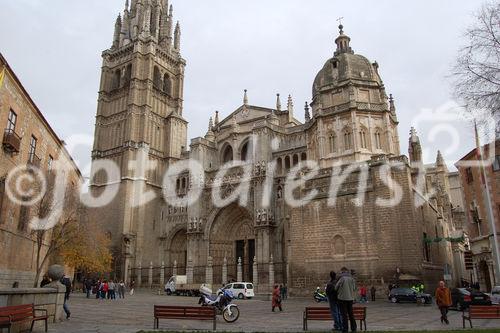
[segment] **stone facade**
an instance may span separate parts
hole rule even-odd
[[[210,119],[206,136],[192,139],[188,151],[186,147],[186,122],[183,117],[182,100],[184,61],[180,54],[180,28],[172,35],[173,19],[167,1],[133,1],[117,19],[113,46],[103,53],[103,69],[97,114],[93,162],[109,159],[115,161],[122,173],[119,179],[109,179],[96,172],[90,189],[96,194],[111,186],[118,186],[118,194],[108,206],[93,210],[94,217],[104,221],[113,237],[116,274],[140,285],[157,285],[173,274],[187,274],[189,282],[213,281],[215,285],[238,279],[256,282],[258,290],[265,293],[274,282],[287,282],[292,293],[305,293],[326,280],[329,271],[345,265],[355,270],[359,279],[378,284],[401,279],[424,281],[430,287],[443,277],[444,265],[452,265],[451,245],[445,242],[424,246],[424,236],[447,237],[453,228],[448,186],[441,187],[437,195],[427,196],[436,181],[431,180],[421,191],[416,185],[417,178],[422,176],[417,167],[401,154],[394,98],[387,95],[379,73],[379,65],[352,51],[349,38],[341,26],[333,57],[326,62],[314,81],[312,102],[305,105],[305,124],[294,118],[294,103],[290,95],[284,108],[279,94],[274,109],[252,105],[245,90],[242,105],[222,120],[218,112]],[[171,197],[162,193],[162,177],[176,162],[197,161],[201,166],[200,174],[184,172],[169,181],[176,196],[187,198],[195,189],[201,192],[201,199],[186,205],[169,204]],[[352,203],[357,194],[359,174],[352,172],[338,189],[335,205],[328,205],[329,187],[338,175],[333,173],[339,165],[342,171],[356,166],[368,168],[363,204],[359,206]],[[296,205],[286,202],[287,174],[309,160],[319,166],[319,171],[293,193]],[[387,172],[401,189],[402,198],[395,207],[379,208],[379,199],[391,200],[394,191],[388,185]],[[143,172],[128,168],[141,153],[157,164]],[[141,205],[135,205],[142,197],[138,191],[154,193],[154,198]],[[421,163],[418,156],[419,143],[410,150],[412,162]],[[311,202],[300,204],[312,189],[319,191]],[[445,182],[447,170],[440,164],[435,172]],[[387,171],[387,163],[397,163],[398,167]],[[241,192],[249,194],[242,200]]]
[[[68,184],[72,184],[73,188],[76,193],[82,180],[80,172],[65,148],[63,143],[58,137],[47,122],[3,56],[0,55],[0,72],[5,74],[3,81],[0,85],[0,125],[4,126],[2,146],[0,154],[0,287],[11,287],[14,282],[18,282],[20,287],[33,287],[35,275],[35,237],[31,232],[28,225],[34,209],[11,200],[7,194],[7,186],[14,187],[13,182],[6,184],[9,174],[13,175],[11,179],[15,180],[20,174],[15,171],[28,165],[38,168],[44,176],[51,173],[56,161],[60,161],[67,166],[68,174]]]

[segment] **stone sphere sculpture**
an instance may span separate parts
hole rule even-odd
[[[48,274],[49,278],[53,281],[59,281],[64,275],[64,267],[60,265],[51,265],[48,270]]]

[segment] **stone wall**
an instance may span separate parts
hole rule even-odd
[[[46,309],[49,316],[49,323],[53,323],[61,321],[63,317],[64,291],[65,287],[58,282],[49,284],[50,288],[28,288],[24,289],[20,288],[12,288],[0,289],[0,307],[27,304],[34,304],[36,309]],[[13,326],[12,333],[16,333],[28,329],[31,323],[27,323]],[[44,331],[44,322],[42,321],[35,322],[34,331]]]

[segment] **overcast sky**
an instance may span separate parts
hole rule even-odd
[[[335,50],[334,40],[338,33],[337,17],[343,17],[344,31],[352,38],[351,45],[355,52],[379,63],[381,75],[387,90],[396,100],[402,154],[407,152],[409,128],[423,109],[435,110],[450,101],[450,83],[447,76],[459,48],[464,42],[462,35],[472,20],[472,15],[481,5],[481,1],[447,0],[410,1],[264,0],[172,0],[175,19],[180,21],[182,30],[181,52],[187,62],[185,84],[185,117],[189,122],[188,139],[205,134],[210,116],[218,109],[224,117],[242,104],[243,89],[248,89],[250,104],[271,107],[275,106],[275,93],[281,93],[285,105],[287,94],[293,95],[297,119],[303,120],[303,104],[311,99],[311,87],[316,74]],[[63,140],[74,134],[93,136],[101,62],[101,52],[111,46],[115,19],[124,6],[124,0],[0,0],[0,49],[54,129]],[[426,162],[434,162],[437,149],[445,150],[451,146],[450,136],[443,133],[432,139],[429,128],[436,119],[417,123],[424,149]],[[471,129],[463,124],[458,126],[462,138],[458,148],[444,154],[449,166],[475,146]],[[83,171],[87,175],[91,146],[80,146],[73,154]]]

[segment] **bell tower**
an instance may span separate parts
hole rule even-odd
[[[113,179],[101,172],[93,172],[90,189],[95,198],[109,186],[118,186],[118,193],[108,205],[93,210],[105,230],[112,238],[115,274],[126,280],[128,267],[140,267],[142,261],[157,260],[154,253],[146,253],[142,244],[158,241],[147,237],[149,232],[154,233],[158,220],[156,213],[160,205],[162,177],[169,165],[179,159],[186,146],[187,138],[187,122],[183,117],[183,93],[185,61],[180,54],[181,32],[179,23],[174,24],[173,7],[165,0],[126,0],[124,11],[117,17],[111,47],[102,53],[103,60],[95,126],[94,143],[92,154],[92,168],[96,170],[97,161],[112,160],[120,171],[119,179]],[[139,204],[141,194],[148,191],[156,193],[155,199],[149,201],[145,204]]]

